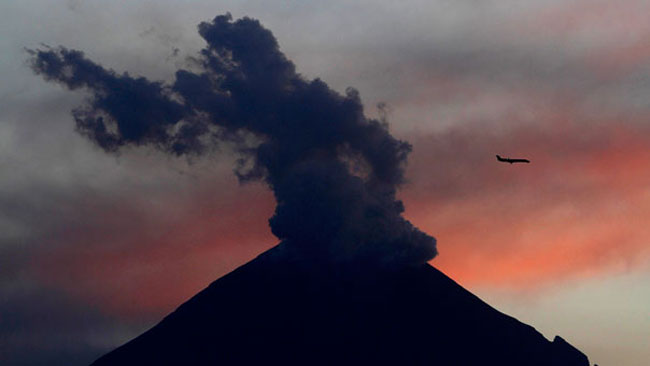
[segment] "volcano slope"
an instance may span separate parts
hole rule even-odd
[[[533,328],[492,308],[435,268],[427,264],[412,266],[381,266],[360,262],[335,263],[305,260],[281,244],[214,282],[181,306],[148,331],[100,358],[92,365],[203,365],[236,364],[307,364],[492,365],[564,365],[589,366],[586,356],[559,337],[550,342]]]

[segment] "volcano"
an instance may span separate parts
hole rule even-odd
[[[558,336],[551,342],[533,328],[494,309],[429,264],[410,266],[389,266],[360,261],[334,263],[312,259],[308,260],[292,251],[290,247],[280,244],[212,283],[145,333],[98,359],[92,365],[148,365],[291,364],[312,365],[316,364],[475,365],[546,365],[589,366],[589,361],[585,355]]]
[[[406,207],[396,194],[406,181],[405,168],[412,145],[391,135],[383,108],[379,119],[366,117],[359,92],[351,87],[341,94],[319,79],[310,80],[298,73],[295,65],[281,52],[276,37],[257,20],[247,17],[235,20],[227,12],[197,26],[205,45],[193,60],[191,69],[176,69],[173,82],[157,81],[111,70],[87,58],[82,51],[60,47],[29,50],[31,70],[45,79],[88,94],[84,104],[72,111],[77,131],[109,154],[128,148],[150,147],[171,156],[195,158],[219,151],[225,142],[237,156],[234,172],[241,183],[261,181],[272,190],[277,205],[268,225],[281,244],[215,282],[181,306],[152,329],[96,361],[94,365],[325,364],[546,365],[589,365],[586,357],[559,337],[550,342],[529,326],[498,312],[426,263],[437,255],[436,239],[418,229],[402,215]]]

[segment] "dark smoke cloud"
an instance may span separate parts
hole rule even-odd
[[[78,131],[110,153],[128,145],[148,145],[174,155],[200,155],[213,150],[220,141],[235,145],[241,157],[234,171],[241,181],[264,180],[273,191],[278,204],[270,224],[273,233],[290,247],[320,258],[372,260],[389,263],[422,263],[436,256],[436,240],[418,230],[402,217],[403,205],[396,197],[396,190],[404,180],[404,167],[411,146],[391,136],[385,121],[365,118],[358,92],[350,88],[343,96],[318,79],[309,81],[297,74],[294,65],[280,50],[273,34],[254,19],[244,18],[234,21],[228,14],[200,24],[197,30],[207,43],[197,58],[201,71],[178,70],[173,85],[110,71],[84,57],[83,52],[61,48],[32,51],[32,69],[46,79],[59,83],[73,90],[82,88],[90,94],[87,104],[72,111]]]

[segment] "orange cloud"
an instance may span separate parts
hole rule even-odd
[[[56,249],[35,259],[33,264],[44,283],[65,290],[77,298],[107,312],[140,319],[144,316],[156,317],[168,312],[216,279],[274,245],[277,241],[270,233],[267,222],[273,211],[274,203],[271,193],[259,185],[238,186],[232,179],[229,183],[218,182],[213,186],[196,187],[182,204],[172,197],[159,197],[154,209],[139,201],[127,199],[114,203],[113,208],[102,205],[93,205],[99,210],[91,210],[91,216],[85,217],[84,222],[98,222],[94,225],[65,228],[66,233],[56,237]]]
[[[415,145],[408,172],[409,181],[402,192],[408,219],[438,239],[440,255],[432,263],[462,283],[529,288],[567,279],[629,267],[648,257],[650,233],[646,223],[650,217],[650,151],[650,127],[633,119],[587,118],[571,105],[558,103],[552,113],[537,112],[540,123],[516,123],[488,122],[458,125],[440,132],[408,138]],[[271,193],[262,185],[242,186],[231,180],[196,186],[185,197],[161,196],[153,208],[140,201],[125,200],[108,204],[92,204],[82,221],[94,225],[68,228],[58,237],[57,249],[33,262],[45,282],[67,291],[105,311],[138,318],[164,314],[215,279],[247,261],[277,242],[268,229],[267,220],[272,214],[274,203]],[[497,154],[530,157],[531,165],[498,164],[493,156]]]
[[[650,128],[640,120],[585,117],[576,108],[557,108],[556,113],[542,116],[538,124],[498,124],[490,123],[463,125],[439,133],[413,139],[414,151],[409,171],[411,183],[403,193],[408,216],[417,226],[438,237],[440,256],[432,262],[463,283],[524,287],[536,286],[563,279],[632,266],[650,254],[650,231],[645,224],[650,217],[650,172],[647,168],[650,164]],[[495,153],[513,156],[524,156],[533,160],[530,165],[510,165],[496,163]]]

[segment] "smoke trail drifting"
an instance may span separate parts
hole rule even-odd
[[[281,53],[274,35],[256,20],[245,18],[234,21],[228,14],[200,24],[198,30],[207,43],[199,57],[201,72],[178,69],[174,83],[170,85],[108,70],[84,57],[83,52],[61,48],[32,51],[31,65],[34,71],[47,79],[73,89],[84,88],[90,96],[86,104],[72,111],[78,131],[110,153],[128,145],[149,145],[174,155],[197,155],[207,153],[222,140],[234,143],[240,155],[235,172],[241,181],[264,180],[274,192],[277,206],[270,223],[272,232],[289,246],[310,255],[337,260],[367,260],[388,263],[422,263],[437,255],[435,239],[418,230],[402,217],[403,205],[396,197],[396,190],[404,180],[404,167],[411,145],[393,137],[384,122],[365,117],[358,93],[352,88],[341,96],[321,80],[306,80],[296,73],[294,64]]]

